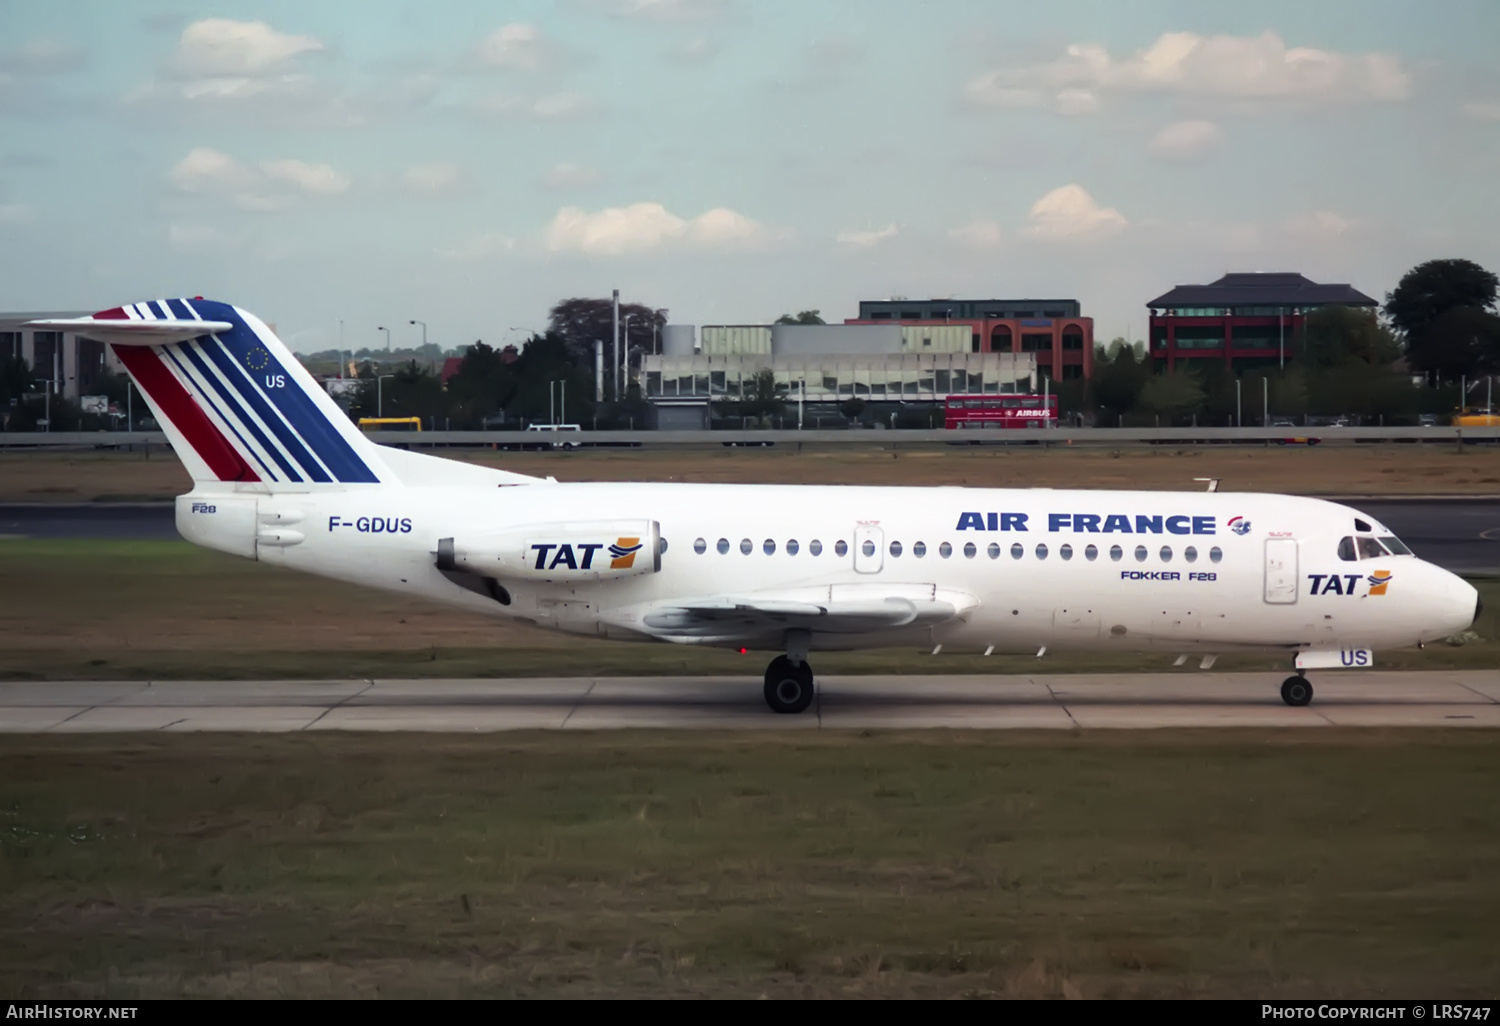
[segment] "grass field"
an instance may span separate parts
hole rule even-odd
[[[1161,447],[1135,446],[1116,450],[1079,446],[984,448],[929,446],[892,450],[861,446],[758,449],[727,449],[721,446],[667,450],[586,450],[554,453],[445,450],[444,455],[566,481],[621,480],[774,483],[961,485],[980,487],[1061,487],[1201,490],[1195,477],[1217,477],[1225,491],[1263,491],[1331,496],[1500,493],[1500,446],[1406,445],[1391,444],[1308,448],[1236,446]],[[189,490],[192,483],[170,451],[154,446],[148,459],[141,453],[0,453],[0,502],[163,501]]]
[[[660,735],[455,737],[357,736],[0,737],[0,990],[14,998],[202,996],[935,996],[1492,997],[1500,983],[1494,919],[1500,896],[1500,748],[1491,734],[1459,732],[1290,734],[911,735],[775,737]]]
[[[0,540],[0,679],[240,679],[725,674],[760,675],[764,657],[670,645],[609,642],[559,634],[308,576],[174,542]],[[1158,669],[1167,672],[1169,655],[1106,655],[992,656],[891,649],[817,656],[819,673],[1031,673]],[[1477,580],[1486,608],[1468,643],[1380,653],[1377,666],[1396,670],[1500,666],[1500,581]],[[1215,667],[1227,670],[1286,670],[1285,657],[1230,654]]]

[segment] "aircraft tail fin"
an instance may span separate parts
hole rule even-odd
[[[385,464],[380,448],[368,440],[262,320],[232,305],[199,299],[174,299],[139,303],[102,311],[88,318],[31,322],[37,327],[71,331],[112,345],[195,482],[262,483],[274,492],[283,486],[374,484],[398,479]]]

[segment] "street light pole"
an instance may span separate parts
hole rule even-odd
[[[416,325],[420,325],[422,329],[422,343],[424,347],[427,343],[427,325],[425,321],[411,319],[409,324]]]
[[[383,418],[383,379],[396,376],[393,374],[386,374],[384,375],[377,375],[377,418]]]
[[[617,401],[623,399],[628,390],[628,379],[629,325],[633,315],[627,314],[622,319],[622,336],[620,374],[620,384],[617,391]]]
[[[1236,427],[1242,427],[1241,379],[1236,378]]]
[[[392,351],[391,337],[390,330],[387,328],[382,326],[375,329],[378,331],[385,332],[387,337],[387,349],[388,353]]]

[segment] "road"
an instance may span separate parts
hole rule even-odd
[[[1396,532],[1418,555],[1454,571],[1467,573],[1500,572],[1500,498],[1474,499],[1404,500],[1347,500],[1347,504],[1370,514]],[[0,504],[0,534],[36,538],[177,539],[170,504],[73,504],[65,505]]]
[[[759,685],[742,677],[572,679],[180,682],[0,682],[0,732],[43,733],[191,731],[287,732],[309,730],[488,732],[524,729],[615,729],[620,728],[757,729],[1074,728],[1500,727],[1500,670],[1422,672],[1334,672],[1312,675],[1318,693],[1311,707],[1289,708],[1278,699],[1278,674],[1164,673],[1148,675],[960,676],[831,676],[821,681],[819,701],[802,716],[777,716],[764,706]]]

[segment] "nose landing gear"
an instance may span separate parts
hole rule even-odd
[[[1281,687],[1281,696],[1286,705],[1293,707],[1303,707],[1309,705],[1313,696],[1313,687],[1301,674],[1285,679]]]

